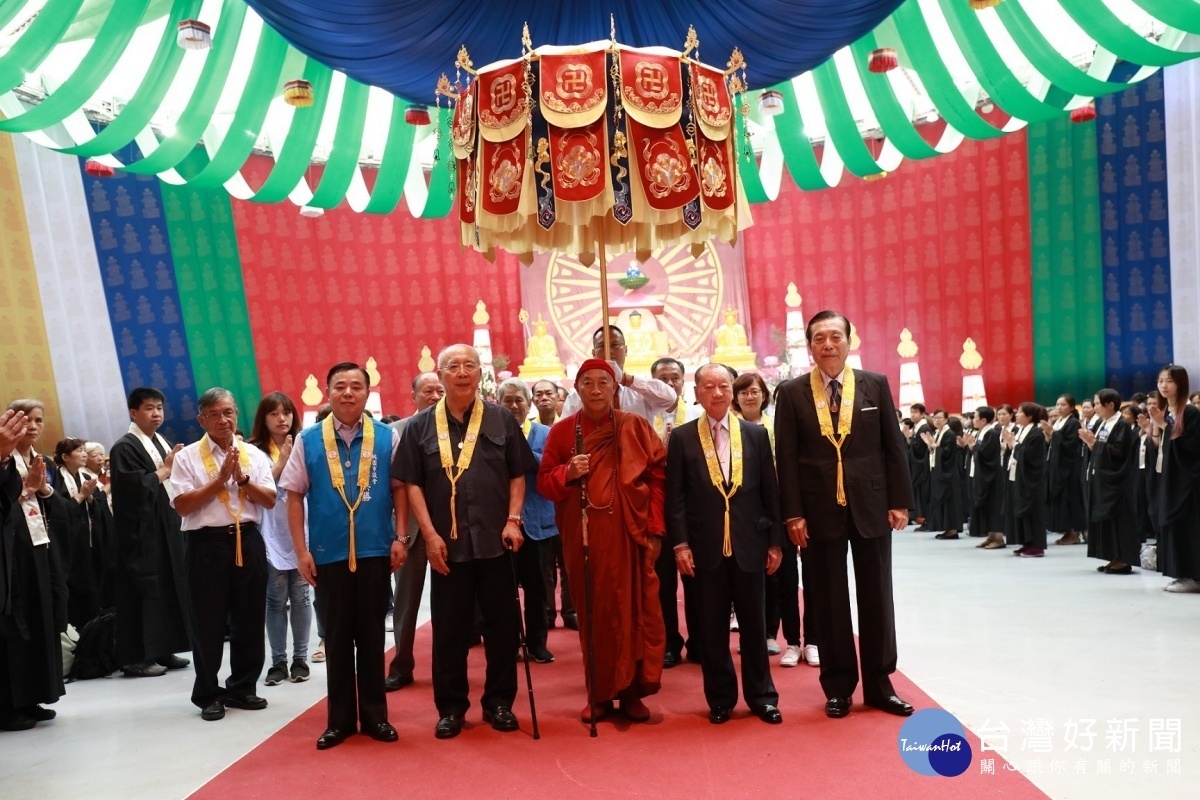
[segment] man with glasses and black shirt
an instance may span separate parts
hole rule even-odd
[[[407,486],[409,505],[421,531],[431,569],[431,602],[434,699],[440,717],[434,731],[437,739],[458,736],[470,706],[467,662],[477,605],[483,613],[482,629],[487,666],[482,703],[483,719],[499,732],[515,731],[520,726],[511,708],[517,691],[518,603],[508,551],[517,552],[523,544],[521,529],[526,474],[539,466],[512,412],[478,398],[481,374],[478,351],[464,343],[447,347],[438,358],[439,374],[447,394],[435,405],[409,420],[394,470]]]

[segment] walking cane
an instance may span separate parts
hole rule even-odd
[[[528,646],[522,612],[521,600],[518,587],[518,577],[515,553],[510,548],[509,558],[514,580],[514,592],[517,602],[517,612],[520,646],[523,659],[529,700],[534,739],[539,740],[540,736],[536,713],[536,708],[532,684]]]
[[[592,593],[590,575],[589,537],[588,531],[587,494],[588,475],[584,474],[580,481],[580,496],[584,586],[585,602],[587,673],[588,681],[587,694],[589,707],[590,729],[589,737],[593,738],[597,737],[595,704],[593,700],[595,674]],[[583,441],[581,428],[577,419],[576,428],[576,454],[583,454]]]

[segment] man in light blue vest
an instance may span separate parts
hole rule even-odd
[[[383,660],[385,642],[384,623],[390,591],[389,575],[405,561],[407,543],[396,535],[396,519],[407,520],[407,500],[403,484],[392,476],[391,460],[401,438],[398,432],[364,414],[371,380],[364,368],[349,362],[333,366],[327,376],[328,398],[333,411],[323,422],[301,431],[278,485],[288,492],[288,522],[296,552],[298,570],[316,590],[316,606],[324,624],[327,661],[328,729],[316,740],[319,751],[333,747],[358,730],[379,741],[392,742],[399,738],[387,718]]]

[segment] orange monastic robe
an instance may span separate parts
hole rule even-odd
[[[587,617],[584,591],[582,523],[579,481],[567,483],[567,464],[574,455],[577,418],[582,426],[584,451],[591,456],[588,480],[589,507],[587,517],[591,595],[593,607],[596,686],[591,699],[598,704],[615,698],[630,685],[643,697],[659,690],[665,650],[665,629],[658,597],[658,581],[648,549],[652,538],[664,536],[665,451],[654,429],[641,416],[615,411],[613,421],[598,425],[581,412],[555,423],[548,436],[538,475],[538,491],[554,502],[574,602],[579,610],[580,640],[586,656]]]

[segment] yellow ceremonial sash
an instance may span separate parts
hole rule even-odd
[[[371,418],[364,414],[361,421],[363,429],[358,472],[356,483],[359,491],[355,501],[352,505],[345,494],[345,477],[335,436],[333,415],[328,416],[322,423],[322,438],[329,465],[332,485],[338,492],[349,513],[349,571],[356,572],[355,514],[368,490],[370,483],[372,463],[374,458],[375,430]]]
[[[281,456],[280,448],[274,443],[273,439],[268,439],[269,456],[273,464],[277,464]]]
[[[814,368],[810,373],[810,383],[820,427],[821,434],[833,444],[837,452],[837,501],[839,505],[846,506],[846,499],[844,487],[842,446],[851,430],[855,393],[855,377],[853,369],[845,369],[841,395],[841,403],[837,433],[835,437],[832,418],[819,368]]]
[[[245,505],[247,493],[244,487],[238,487],[239,506],[236,513],[232,508],[227,485],[223,482],[217,497],[233,521],[235,528],[235,564],[239,567],[243,567],[242,545],[240,521],[240,515]],[[210,478],[217,478],[219,471],[214,457],[211,439],[206,433],[200,443],[199,451],[205,471]],[[249,477],[250,464],[249,453],[245,444],[235,438],[235,442],[239,453],[239,460],[242,472],[245,477]]]
[[[727,557],[732,555],[730,528],[730,512],[729,501],[736,493],[743,481],[743,458],[740,422],[730,414],[727,418],[730,434],[730,488],[727,492],[724,486],[724,477],[722,473],[707,413],[699,421],[698,428],[701,444],[711,481],[723,498],[725,504],[724,521],[723,555]]]
[[[441,464],[451,485],[450,511],[452,524],[451,531],[451,540],[457,540],[456,494],[457,490],[457,481],[470,466],[479,434],[484,413],[484,407],[482,401],[476,397],[472,408],[470,421],[463,441],[460,445],[460,452],[456,463],[452,457],[445,397],[438,401],[435,411],[435,419]]]
[[[683,425],[687,420],[687,408],[681,396],[677,401],[673,429]],[[662,437],[666,432],[664,415],[661,413],[654,418],[654,427],[656,432]]]
[[[532,420],[526,419],[522,424],[521,428],[522,432],[526,439],[528,439],[532,428]]]

